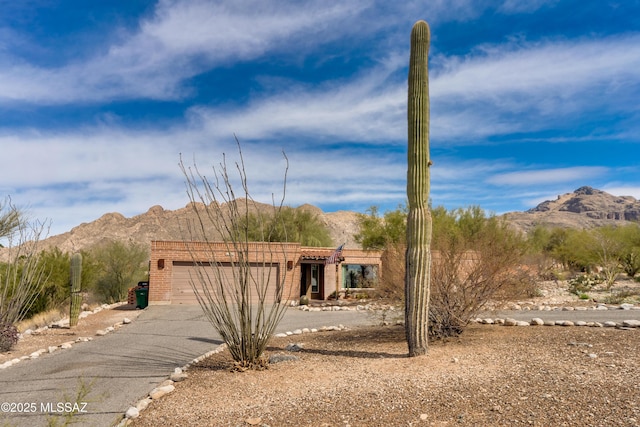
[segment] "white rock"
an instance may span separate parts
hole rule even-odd
[[[60,348],[63,349],[68,349],[72,347],[74,343],[73,341],[69,342],[66,342],[62,344],[61,344]]]
[[[297,329],[293,331],[293,334],[296,335],[301,335],[303,333],[301,329]]]
[[[80,318],[78,319],[83,319],[88,317],[88,316],[93,313],[89,311],[84,311],[80,313],[78,317]]]
[[[3,362],[5,363],[0,364],[0,369],[5,369],[13,365],[14,364],[10,361]]]
[[[302,331],[302,333],[309,333],[311,332],[309,328],[303,328]]]
[[[482,319],[482,324],[494,324],[494,320],[490,318],[484,318],[486,319]]]
[[[103,336],[109,333],[105,330],[99,330],[97,331],[96,332],[96,336]]]
[[[530,323],[525,321],[517,321],[515,326],[530,326]]]
[[[28,329],[23,332],[22,331],[22,335],[26,335],[24,336],[30,335],[34,332],[33,331],[32,329]]]
[[[110,326],[106,328],[106,331],[108,332],[112,332],[116,329],[112,326]]]
[[[623,326],[628,327],[636,328],[640,328],[640,320],[626,320],[624,321],[623,322]]]
[[[126,418],[130,419],[134,419],[138,417],[140,413],[139,409],[135,407],[129,407],[126,412],[125,415]]]
[[[560,326],[574,326],[574,322],[566,320],[561,320],[563,321],[557,321],[556,324]]]
[[[516,320],[511,318],[507,318],[506,320],[505,318],[504,325],[507,326],[515,326],[517,325],[517,321]]]
[[[38,358],[38,357],[42,354],[38,351],[31,353],[29,357],[32,359]]]
[[[175,372],[170,376],[170,380],[174,382],[180,382],[185,380],[189,376],[185,373],[181,372],[177,373]]]
[[[530,324],[533,326],[537,326],[544,325],[544,321],[540,318],[532,318]]]
[[[631,310],[634,306],[633,304],[625,303],[624,303],[620,305],[620,309],[625,310]]]
[[[606,327],[615,327],[617,326],[616,322],[611,321],[608,321],[604,322],[603,326]]]
[[[58,350],[59,348],[56,346],[49,346],[48,349],[48,353],[52,353]]]
[[[155,388],[150,392],[149,396],[154,400],[158,399],[169,393],[173,392],[176,388],[172,385],[166,385],[164,386],[160,386]]]
[[[311,333],[315,333],[319,331],[317,330],[319,329],[313,328],[311,329]]]
[[[136,404],[136,407],[140,413],[141,412],[144,411],[152,401],[152,399],[150,398],[147,398],[143,399]]]
[[[289,336],[285,333],[279,333],[274,336],[277,338],[283,338]]]
[[[548,321],[544,321],[544,325],[547,326],[554,326],[556,325],[556,321],[552,320],[546,320]]]
[[[125,317],[124,319],[123,317],[122,323],[125,324],[129,324],[131,323],[131,319]]]
[[[576,321],[575,324],[575,326],[587,326],[587,322],[583,321]]]

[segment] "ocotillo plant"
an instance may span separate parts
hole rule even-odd
[[[405,287],[405,331],[410,357],[426,354],[428,346],[428,310],[430,287],[432,221],[429,206],[430,179],[429,168],[431,164],[429,150],[429,120],[428,55],[430,39],[430,30],[426,21],[419,21],[414,24],[411,35],[410,63],[408,81],[408,162],[407,185],[408,206]]]
[[[71,294],[70,317],[70,327],[77,326],[82,299],[81,290],[82,257],[80,253],[74,253],[71,258],[71,264],[70,268],[71,276]]]

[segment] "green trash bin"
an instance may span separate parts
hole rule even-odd
[[[136,298],[136,308],[145,309],[148,305],[148,288],[139,288],[135,290]]]

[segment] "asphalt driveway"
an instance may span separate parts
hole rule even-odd
[[[174,369],[217,347],[221,342],[199,306],[150,306],[133,323],[112,333],[89,342],[79,343],[67,350],[20,363],[0,372],[0,402],[2,409],[0,416],[0,425],[19,426],[47,426],[49,417],[63,417],[66,410],[75,403],[84,412],[76,416],[78,425],[87,426],[109,426],[118,421],[129,406],[133,405],[172,373]],[[366,312],[347,311],[307,312],[294,309],[288,310],[278,329],[279,332],[306,327],[310,328],[343,324],[347,326],[370,324],[374,321]],[[77,398],[83,384],[87,386],[89,396]],[[8,408],[19,412],[7,412]]]

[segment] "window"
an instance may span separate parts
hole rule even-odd
[[[314,293],[319,293],[319,265],[317,264],[312,264],[311,267],[311,292]]]
[[[344,265],[342,266],[343,280],[343,288],[372,288],[376,286],[378,274],[377,275],[378,265],[368,265],[352,264]]]

